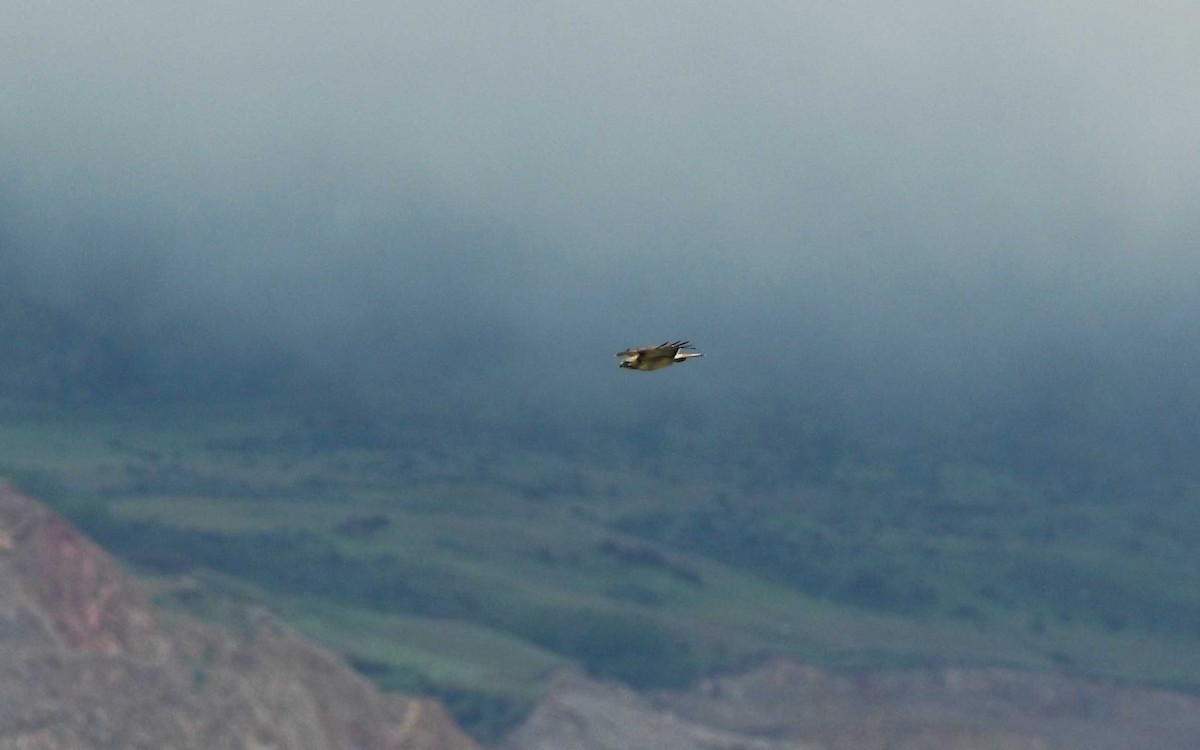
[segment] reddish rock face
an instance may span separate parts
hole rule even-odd
[[[264,612],[248,615],[252,632],[248,638],[173,616],[168,627],[156,613],[145,590],[109,556],[58,515],[0,482],[0,748],[36,748],[44,750],[120,747],[129,750],[252,748],[287,750],[479,750],[438,703],[382,694],[331,654],[297,637]]]
[[[81,535],[61,517],[31,510],[29,516],[38,519],[28,529],[20,545],[20,567],[34,600],[54,626],[57,635],[67,649],[109,655],[125,654],[149,657],[164,655],[166,648],[166,641],[147,600],[109,556]]]
[[[65,651],[159,659],[169,652],[169,642],[159,625],[148,598],[136,582],[124,573],[113,559],[56,513],[16,492],[10,485],[0,483],[0,570],[6,572],[13,586],[8,605],[28,619],[42,623],[44,632]]]

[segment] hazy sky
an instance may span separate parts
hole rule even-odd
[[[420,398],[424,388],[456,388],[468,399],[546,402],[561,410],[635,393],[681,405],[807,399],[853,404],[954,393],[964,402],[1028,398],[1028,388],[1059,372],[1142,371],[1168,356],[1165,388],[1191,381],[1200,247],[1200,9],[1187,2],[707,2],[165,3],[16,2],[0,24],[0,260],[61,305],[82,304],[100,288],[127,302],[123,314],[150,328],[181,315],[200,318],[212,337],[279,343],[343,375]],[[618,371],[614,351],[669,338],[691,338],[709,358],[652,376]]]

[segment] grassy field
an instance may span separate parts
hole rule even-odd
[[[492,738],[528,710],[549,670],[571,664],[642,687],[684,685],[703,674],[782,654],[825,665],[888,666],[942,662],[1013,665],[1200,688],[1200,513],[1194,504],[1135,497],[1069,502],[978,466],[944,466],[935,485],[910,487],[883,467],[846,461],[815,479],[747,489],[746,482],[698,471],[690,478],[667,474],[669,455],[643,463],[610,453],[581,454],[488,442],[451,448],[422,445],[420,439],[330,440],[331,432],[265,406],[226,409],[132,409],[87,413],[8,413],[0,423],[0,474],[59,508],[141,574],[156,581],[161,603],[219,621],[239,602],[263,603],[301,632],[338,651],[383,688],[441,696],[473,733]]]

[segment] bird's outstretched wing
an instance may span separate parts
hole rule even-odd
[[[651,371],[660,369],[698,357],[702,357],[702,354],[692,352],[684,353],[684,350],[694,349],[686,339],[678,341],[667,341],[657,346],[629,349],[619,352],[617,356],[621,358],[620,367],[630,369],[645,371]]]
[[[672,342],[668,341],[656,346],[625,350],[616,355],[622,357],[635,357],[642,361],[652,361],[662,359],[674,359],[681,349],[692,349],[689,341],[678,341]]]

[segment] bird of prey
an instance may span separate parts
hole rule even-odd
[[[627,350],[618,353],[617,356],[622,358],[619,367],[645,371],[660,369],[676,363],[684,362],[688,359],[705,356],[699,353],[691,353],[683,351],[693,349],[689,341],[677,341],[673,342],[665,342],[661,345]]]

